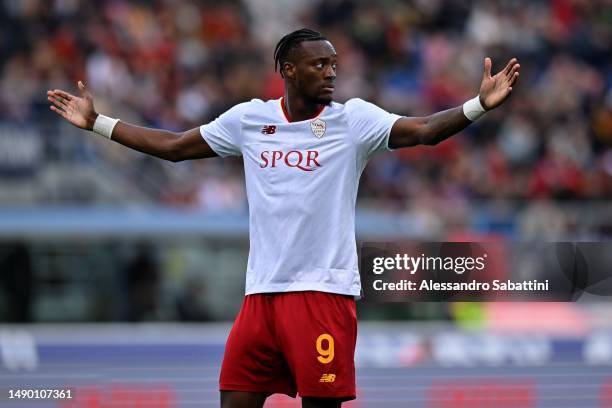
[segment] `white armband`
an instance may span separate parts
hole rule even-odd
[[[92,131],[95,133],[105,137],[111,139],[112,132],[114,128],[119,120],[102,115],[99,113],[94,123]]]
[[[467,101],[463,105],[463,112],[466,117],[471,121],[475,121],[486,113],[486,111],[480,102],[479,96],[476,97]]]

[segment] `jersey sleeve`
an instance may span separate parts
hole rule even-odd
[[[353,136],[367,159],[378,152],[390,150],[388,146],[388,141],[391,129],[393,125],[401,116],[390,113],[372,103],[356,98],[346,102],[345,106],[347,111],[349,128]]]
[[[242,151],[242,118],[249,106],[251,102],[246,102],[234,106],[222,114],[210,123],[200,126],[200,131],[201,135],[215,153],[222,157],[233,156],[240,156]]]

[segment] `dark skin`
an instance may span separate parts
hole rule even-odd
[[[337,53],[329,41],[302,42],[291,54],[281,67],[285,80],[285,99],[286,109],[293,121],[307,120],[332,101],[333,87],[336,77]],[[146,128],[119,122],[113,131],[112,139],[117,142],[133,149],[173,162],[217,156],[200,135],[199,128],[178,132]],[[424,117],[404,117],[395,122],[390,134],[389,145],[393,149],[419,145],[434,145],[459,132],[471,123],[463,114],[462,105]],[[47,91],[48,100],[53,103],[50,108],[72,124],[83,129],[91,130],[98,115],[94,108],[93,97],[80,80],[79,83],[80,97],[59,89]],[[484,71],[479,93],[481,103],[485,109],[489,110],[498,106],[508,98],[512,91],[512,87],[518,78],[520,66],[515,58],[511,59],[504,69],[491,77],[491,59],[485,58]]]
[[[285,80],[285,94],[284,98],[285,108],[293,122],[310,119],[318,113],[323,105],[328,105],[332,102],[333,93],[335,85],[338,55],[329,41],[311,41],[301,43],[300,46],[290,52],[286,61],[281,62],[281,73]]]
[[[316,115],[322,107],[332,102],[337,70],[337,54],[330,41],[309,41],[302,43],[289,53],[287,60],[281,62],[281,71],[285,81],[285,108],[292,121],[307,120]],[[112,140],[131,148],[173,162],[185,160],[215,157],[215,153],[200,135],[199,128],[178,132],[146,128],[120,122],[113,129]],[[426,117],[405,117],[396,121],[391,130],[388,146],[394,149],[419,145],[435,145],[460,131],[472,123],[463,113],[461,105]],[[93,97],[80,80],[78,84],[80,97],[58,89],[47,92],[52,110],[77,127],[91,130],[98,115],[94,108]],[[519,75],[520,66],[515,58],[511,59],[503,70],[491,77],[491,59],[485,58],[483,76],[479,91],[480,102],[486,110],[496,108],[508,98]],[[236,391],[221,391],[221,408],[262,408],[268,394]],[[334,408],[342,406],[339,399],[303,398],[302,403],[303,408]]]

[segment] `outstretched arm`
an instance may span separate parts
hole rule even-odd
[[[465,116],[463,105],[448,110],[439,112],[427,117],[409,118],[405,117],[396,121],[392,128],[389,139],[389,147],[394,149],[422,144],[429,145],[435,145],[460,131],[473,122]],[[484,71],[478,97],[481,105],[485,110],[490,110],[500,105],[508,98],[512,91],[512,87],[518,78],[520,66],[516,58],[511,59],[503,70],[491,77],[491,58],[486,58],[484,64]]]
[[[112,140],[141,152],[174,162],[191,159],[213,157],[217,155],[201,136],[198,127],[184,132],[172,132],[164,130],[144,128],[119,121],[112,130]],[[92,130],[98,115],[94,107],[92,94],[86,89],[83,83],[79,80],[78,85],[80,96],[76,96],[58,89],[47,91],[48,100],[52,103],[50,109],[58,114],[76,127],[88,130]]]

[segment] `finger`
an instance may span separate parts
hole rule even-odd
[[[57,96],[59,96],[69,101],[76,97],[75,96],[69,93],[59,89],[55,89],[55,90],[46,92],[48,95]]]
[[[518,73],[514,73],[516,74],[512,76],[513,77],[507,79],[505,85],[509,86],[513,86],[518,78]]]
[[[50,110],[54,111],[56,113],[64,118],[68,119],[67,118],[67,113],[64,111],[52,105],[51,107],[50,105]]]
[[[67,102],[65,99],[58,97],[48,97],[48,100],[58,107],[65,110],[68,106]]]
[[[517,80],[520,74],[518,73],[520,72],[515,72],[510,80],[510,84],[511,86],[514,85],[514,84]]]
[[[484,67],[483,78],[485,78],[486,79],[491,77],[491,67],[492,63],[490,58],[486,57],[484,61]]]
[[[515,73],[519,71],[520,67],[520,64],[516,63],[518,64],[515,64],[507,75],[507,77],[512,78]]]
[[[80,80],[79,80],[77,84],[78,87],[82,96],[85,97],[91,97],[91,95],[87,89],[86,88],[84,83]]]
[[[66,109],[66,105],[60,101],[54,98],[46,98],[57,108],[62,109]]]
[[[516,58],[512,58],[508,63],[504,69],[503,70],[504,73],[509,73],[513,67],[517,62],[517,60]]]

